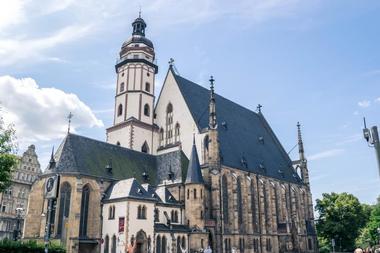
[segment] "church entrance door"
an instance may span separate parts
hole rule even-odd
[[[147,238],[146,233],[142,230],[141,230],[137,233],[136,238],[136,249],[135,253],[146,253],[147,251]]]

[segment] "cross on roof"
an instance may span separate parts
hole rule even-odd
[[[174,63],[174,59],[172,58],[170,58],[168,64],[169,62],[169,64],[171,67]]]
[[[70,112],[68,116],[67,115],[68,121],[68,133],[70,133],[71,119],[73,118],[73,114]]]
[[[258,104],[257,107],[258,112],[260,113],[261,112],[261,108],[264,107],[260,104]]]

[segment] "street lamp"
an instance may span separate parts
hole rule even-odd
[[[379,171],[379,175],[380,173],[380,144],[378,131],[377,126],[372,126],[369,130],[367,127],[365,117],[364,120],[364,125],[363,134],[365,139],[370,147],[374,147],[376,154],[378,165]]]
[[[24,209],[19,207],[17,208],[16,209],[16,229],[14,231],[14,240],[16,241],[20,239],[21,239],[21,220]]]
[[[377,229],[378,237],[379,239],[378,244],[380,244],[380,227],[378,228]]]

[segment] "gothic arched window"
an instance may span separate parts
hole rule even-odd
[[[162,239],[162,246],[161,244],[162,248],[161,253],[166,253],[167,251],[166,250],[167,244],[167,240],[165,236],[163,236]]]
[[[179,123],[176,123],[175,128],[175,142],[181,141],[180,140],[180,127]]]
[[[164,146],[164,131],[162,127],[159,132],[159,142],[160,146]]]
[[[85,185],[82,190],[81,208],[80,215],[80,224],[79,233],[80,237],[87,237],[87,229],[88,217],[89,205],[90,191],[90,187],[87,185]]]
[[[149,117],[150,115],[150,108],[148,104],[145,104],[144,107],[144,115]]]
[[[237,196],[236,200],[237,199],[238,217],[238,224],[240,224],[240,228],[244,227],[243,226],[243,205],[242,200],[241,179],[239,176],[237,179],[237,190],[236,192]]]
[[[159,234],[156,239],[156,249],[155,253],[161,253],[161,238]]]
[[[166,133],[167,143],[172,143],[173,141],[173,107],[171,103],[169,103],[166,109]]]
[[[116,237],[114,234],[112,238],[111,253],[116,253]]]
[[[228,213],[229,211],[228,194],[228,186],[227,179],[226,175],[223,175],[222,180],[222,189],[223,197],[222,195],[223,205],[223,216],[224,224],[227,225],[228,225],[229,220],[228,222],[229,217]]]
[[[64,182],[61,187],[60,191],[59,208],[58,224],[57,231],[57,235],[59,238],[62,234],[62,229],[64,225],[65,221],[69,216],[70,210],[71,191],[71,187],[69,183],[65,182]]]
[[[107,234],[105,238],[104,253],[109,253],[109,237]]]
[[[258,222],[256,210],[257,210],[256,205],[257,201],[256,200],[256,192],[254,187],[254,183],[251,179],[251,188],[250,186],[251,194],[251,203],[252,217],[252,221],[253,229],[256,233],[258,230]]]
[[[203,148],[204,153],[204,157],[203,157],[204,162],[207,162],[208,161],[208,157],[209,141],[209,137],[210,136],[206,135],[203,141],[203,145],[204,149]]]
[[[149,147],[146,141],[145,141],[141,149],[141,152],[145,153],[149,153]]]
[[[122,104],[119,104],[117,114],[117,116],[121,116],[123,111],[123,107]]]
[[[181,238],[179,235],[177,238],[177,253],[182,253],[181,248]]]

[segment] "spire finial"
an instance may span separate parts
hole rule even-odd
[[[215,80],[211,74],[209,81],[210,81],[210,88],[212,96],[214,95],[214,84]]]
[[[171,68],[174,64],[174,59],[172,58],[170,58],[168,63]]]
[[[258,104],[257,106],[257,110],[260,114],[261,112],[261,108],[264,107],[260,104]]]
[[[304,152],[303,142],[302,137],[301,129],[301,125],[298,121],[297,123],[297,127],[298,137],[298,144],[300,159],[303,160],[305,159]]]
[[[139,18],[141,18],[141,5],[139,5]]]
[[[68,121],[68,132],[66,133],[70,133],[71,121],[72,117],[73,119],[73,114],[70,112],[68,116],[67,115]]]

